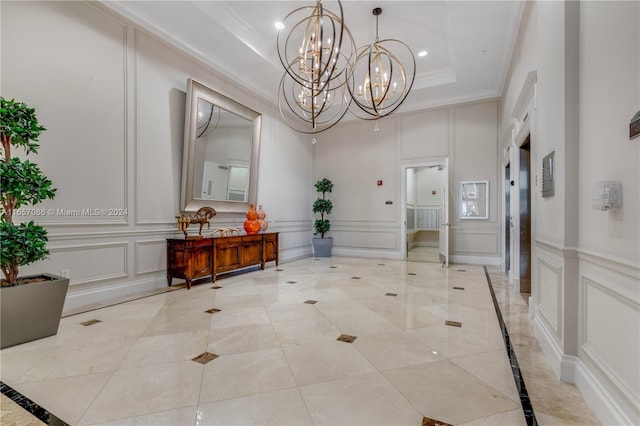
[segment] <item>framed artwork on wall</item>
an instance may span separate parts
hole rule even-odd
[[[476,181],[460,181],[460,219],[489,219],[489,214],[488,204],[489,202],[489,180],[480,180]]]

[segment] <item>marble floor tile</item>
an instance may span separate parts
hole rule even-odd
[[[198,411],[198,425],[283,425],[300,426],[313,424],[298,389],[292,388],[266,393],[200,405]]]
[[[299,386],[333,380],[375,371],[374,367],[351,343],[335,341],[310,344],[285,348],[284,352],[296,381]]]
[[[270,322],[266,309],[262,306],[257,307],[250,307],[234,309],[229,309],[223,310],[212,317],[211,324],[211,328],[222,328],[244,326],[269,324]]]
[[[379,373],[375,372],[367,374],[359,375],[338,380],[303,386],[299,388],[314,425],[420,425],[423,416],[410,404],[408,400]]]
[[[207,349],[208,332],[201,330],[199,331],[141,337],[132,348],[118,368],[126,368],[139,367],[190,360]]]
[[[94,401],[90,405],[79,423],[84,425],[149,414],[156,412],[189,406],[197,404],[204,366],[190,361],[176,363],[164,364],[147,367],[118,370],[107,383]]]
[[[439,264],[335,256],[330,258],[307,258],[218,280],[214,291],[212,283],[201,283],[190,290],[176,285],[170,291],[99,306],[63,318],[57,335],[0,351],[0,376],[5,383],[71,424],[136,425],[284,424],[380,425],[421,424],[423,416],[453,424],[522,426],[524,418],[483,267],[463,264],[441,269]],[[533,333],[526,295],[513,294],[507,276],[494,267],[487,267],[540,425],[597,425],[597,421],[575,387],[558,381]],[[207,364],[194,363],[193,358],[206,352],[216,355]],[[354,336],[352,343],[335,340],[342,334]],[[85,327],[80,323],[96,319],[101,322]],[[445,321],[460,322],[460,327],[445,326]],[[3,403],[2,425],[8,416]],[[216,308],[215,314],[204,312]]]
[[[347,334],[357,336],[395,332],[400,330],[396,326],[379,315],[370,311],[362,311],[343,315],[329,317],[330,321],[341,334]]]
[[[516,403],[520,404],[520,396],[511,370],[509,358],[504,350],[499,350],[495,351],[470,355],[451,359],[451,362],[463,368]]]
[[[519,404],[502,395],[499,391],[491,387],[449,360],[445,360],[385,371],[381,372],[424,416],[453,424],[461,423],[518,408]]]
[[[30,399],[34,400],[61,419],[70,424],[76,424],[113,374],[113,372],[101,373],[61,378],[17,385],[15,389],[24,395],[29,395]]]
[[[19,383],[32,382],[38,382],[51,379],[83,375],[111,371],[115,371],[138,339],[131,338],[122,340],[72,346],[65,346],[58,348],[18,379]]]
[[[354,342],[354,347],[361,353],[379,370],[385,370],[441,360],[442,356],[438,355],[434,350],[409,334],[401,331],[395,331],[390,333],[376,334],[361,336]]]
[[[518,408],[518,409],[513,410],[483,418],[474,420],[462,424],[459,426],[526,426],[527,424],[522,409]]]
[[[206,365],[203,377],[199,403],[201,404],[209,402],[235,398],[288,388],[297,387],[286,359],[280,348],[262,351],[223,356]]]
[[[111,421],[91,424],[91,426],[176,426],[197,425],[197,406],[193,406],[158,412],[152,414],[119,419]]]
[[[265,325],[260,325],[220,328],[211,328],[208,343],[207,350],[222,355],[229,355],[247,352],[253,352],[263,350],[280,348],[280,343],[273,327],[270,323]]]
[[[7,426],[45,426],[46,424],[39,420],[3,394],[0,394],[0,424]]]
[[[319,318],[317,319],[291,321],[273,322],[272,324],[282,347],[286,347],[306,344],[321,341],[331,341],[335,339],[341,334],[335,326],[327,318]]]
[[[319,318],[323,316],[314,308],[304,303],[288,304],[274,304],[267,306],[267,312],[271,321],[272,322],[287,321]]]

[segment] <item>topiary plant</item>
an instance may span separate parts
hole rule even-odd
[[[320,234],[321,238],[325,238],[325,234],[330,230],[330,221],[324,217],[331,213],[333,206],[331,200],[326,198],[326,193],[332,193],[333,184],[330,180],[323,178],[314,184],[316,191],[322,193],[322,198],[315,199],[313,206],[313,210],[314,214],[320,213],[320,219],[316,219],[314,225],[315,230],[314,235]]]
[[[1,141],[4,160],[0,162],[0,200],[3,207],[0,228],[0,265],[8,285],[18,284],[18,268],[46,258],[49,253],[46,247],[47,240],[47,230],[31,221],[14,224],[14,211],[24,206],[37,204],[46,199],[53,199],[56,191],[52,186],[52,182],[44,175],[36,164],[11,155],[11,146],[23,149],[26,154],[37,153],[39,146],[37,142],[40,133],[46,129],[39,124],[34,109],[21,102],[0,97],[0,117]]]

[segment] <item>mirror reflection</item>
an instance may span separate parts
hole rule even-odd
[[[198,98],[196,126],[195,165],[195,172],[193,198],[205,200],[219,200],[248,202],[249,178],[249,169],[251,157],[251,147],[253,127],[251,121],[223,109],[202,98]]]
[[[181,205],[181,212],[194,212],[203,207],[212,207],[218,212],[245,213],[250,204],[256,204],[258,167],[261,121],[260,114],[192,79],[188,79],[185,115],[185,134],[183,154]]]

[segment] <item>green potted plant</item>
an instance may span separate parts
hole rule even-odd
[[[0,162],[0,199],[2,206],[0,229],[0,264],[4,277],[1,281],[1,312],[0,349],[56,334],[70,279],[47,274],[18,277],[19,267],[27,265],[46,258],[49,253],[47,249],[47,230],[33,222],[15,221],[23,216],[39,214],[40,210],[24,208],[39,203],[46,199],[53,199],[56,189],[52,187],[52,182],[44,175],[36,164],[12,155],[12,148],[21,148],[26,154],[37,153],[39,146],[38,137],[45,128],[39,124],[34,109],[21,102],[0,97],[0,112],[1,142],[3,158]]]
[[[330,257],[333,244],[333,237],[325,237],[325,234],[329,232],[331,225],[330,220],[324,216],[331,213],[333,206],[332,201],[325,197],[327,193],[331,193],[333,188],[333,184],[329,179],[323,178],[315,183],[315,188],[318,193],[322,193],[322,198],[318,198],[314,201],[313,208],[314,214],[320,214],[320,218],[315,220],[314,225],[314,238],[312,239],[314,254],[315,257]]]

